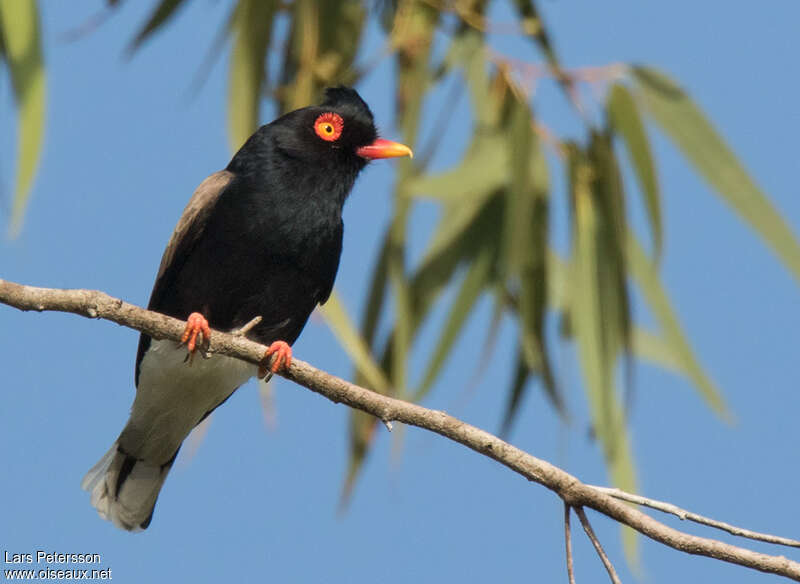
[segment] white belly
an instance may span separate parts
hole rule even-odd
[[[214,355],[205,360],[198,352],[190,362],[186,360],[187,348],[173,341],[163,340],[153,340],[140,365],[139,381],[130,419],[119,440],[120,446],[130,455],[153,462],[162,464],[169,460],[189,433],[204,415],[218,405],[257,372],[257,366],[226,356]]]

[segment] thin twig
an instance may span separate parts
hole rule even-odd
[[[658,542],[686,553],[709,557],[800,581],[800,563],[781,556],[768,555],[713,539],[697,536],[672,528],[600,490],[583,483],[574,476],[544,460],[535,457],[489,433],[445,413],[387,396],[353,384],[322,371],[295,357],[290,367],[280,371],[280,375],[313,391],[336,403],[342,403],[387,421],[396,421],[428,430],[461,444],[500,463],[518,474],[551,490],[573,508],[590,507]],[[141,331],[154,338],[178,341],[184,332],[186,322],[146,310],[98,291],[86,290],[65,290],[25,286],[0,279],[0,302],[24,310],[68,312],[91,318],[101,318]],[[237,358],[257,365],[261,363],[267,347],[244,337],[213,330],[210,346],[211,352]],[[32,348],[31,354],[46,361],[50,348],[42,347]]]
[[[262,316],[256,316],[250,321],[232,333],[236,336],[244,336],[262,321]]]
[[[569,584],[575,584],[571,538],[570,520],[571,512],[571,506],[565,502],[564,505],[564,519],[565,533],[566,559]]]
[[[687,520],[722,530],[734,535],[768,543],[793,547],[800,547],[800,541],[788,538],[753,531],[709,518],[683,509],[673,504],[644,497],[615,488],[591,486],[596,489],[618,499],[652,508],[663,512],[672,514],[683,520]]]
[[[592,543],[606,569],[613,584],[622,584],[614,568],[602,547],[592,528],[590,523],[582,507],[576,506],[575,510],[587,535]]]
[[[510,57],[500,52],[489,49],[489,59],[498,66],[506,65],[513,69],[523,72],[527,76],[533,76],[537,78],[550,78],[554,79],[565,78],[574,83],[580,82],[590,84],[614,82],[624,78],[630,70],[630,66],[624,63],[614,62],[605,65],[590,67],[582,67],[569,69],[563,68],[556,70],[548,63],[541,63],[531,62]]]

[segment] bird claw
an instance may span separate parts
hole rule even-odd
[[[290,346],[284,341],[275,341],[269,346],[259,367],[258,374],[259,379],[265,377],[269,371],[276,373],[282,369],[286,370],[291,366],[292,360],[292,351]],[[269,358],[275,355],[270,367],[269,365]]]
[[[211,333],[208,321],[203,315],[197,312],[194,312],[189,315],[184,332],[181,338],[181,344],[186,343],[188,352],[187,359],[191,360],[198,346],[204,353],[203,349],[208,347]],[[198,343],[198,336],[200,337]]]

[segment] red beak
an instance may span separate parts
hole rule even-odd
[[[357,155],[367,159],[377,159],[397,157],[408,156],[413,158],[413,152],[409,147],[403,144],[379,138],[371,144],[361,147],[356,150]]]

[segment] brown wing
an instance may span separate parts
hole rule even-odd
[[[180,269],[181,265],[203,233],[209,217],[222,193],[234,178],[233,173],[223,170],[210,175],[196,189],[185,208],[165,249],[147,308],[161,312],[164,291],[169,288],[169,282]],[[135,381],[138,386],[139,365],[150,342],[150,336],[141,333],[137,353],[135,368]]]
[[[165,273],[171,266],[176,256],[180,257],[179,251],[188,251],[203,232],[207,220],[219,197],[234,177],[233,173],[224,170],[215,173],[206,178],[196,189],[185,208],[165,249],[154,285],[153,296],[158,288]]]

